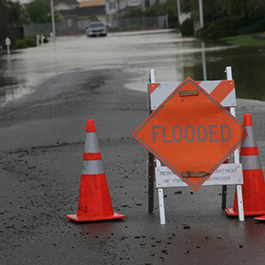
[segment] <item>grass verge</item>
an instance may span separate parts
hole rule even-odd
[[[219,39],[227,42],[231,44],[241,45],[252,46],[265,46],[265,33],[261,33],[250,34],[233,36],[229,37]]]

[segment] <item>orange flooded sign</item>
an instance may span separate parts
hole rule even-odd
[[[193,80],[189,77],[181,83],[166,99],[135,131],[132,135],[139,142],[172,170],[176,174],[193,189],[197,190],[224,160],[234,152],[239,146],[246,136],[246,132],[244,127],[241,122],[234,117],[217,102],[202,88]]]

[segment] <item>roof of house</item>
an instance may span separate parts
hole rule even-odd
[[[80,7],[91,6],[105,5],[105,0],[83,0],[85,1],[81,1],[80,6]]]
[[[97,14],[105,14],[105,5],[101,5],[99,6],[78,7],[74,8],[76,9],[68,10],[59,10],[58,12],[63,16],[80,16],[78,17],[85,16],[91,16]]]
[[[63,2],[64,3],[70,5],[75,5],[79,6],[80,4],[78,1],[74,0],[53,0],[53,5],[56,6],[59,4]]]
[[[53,0],[53,5],[54,7],[60,4],[60,3],[64,3],[68,5],[72,5],[79,6],[80,4],[78,1],[74,0]],[[50,0],[43,0],[50,6],[51,6]]]

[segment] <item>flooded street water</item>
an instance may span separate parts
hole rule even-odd
[[[155,69],[157,81],[180,81],[189,76],[195,80],[218,80],[226,78],[224,71],[226,66],[232,66],[233,78],[235,80],[237,97],[265,100],[265,47],[243,47],[230,45],[220,42],[211,41],[203,43],[199,39],[181,37],[180,33],[167,31],[148,31],[150,32],[118,33],[109,34],[107,38],[88,38],[84,35],[74,36],[57,37],[55,46],[52,40],[42,46],[12,52],[9,56],[5,54],[0,55],[0,105],[33,91],[32,87],[38,84],[41,80],[61,73],[87,70],[119,68],[125,70],[137,72],[146,72],[146,76],[135,80],[125,86],[131,89],[146,91],[149,69]]]

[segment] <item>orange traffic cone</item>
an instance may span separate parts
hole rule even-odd
[[[112,206],[111,200],[109,192],[106,178],[102,164],[102,158],[99,149],[95,126],[93,120],[88,120],[86,127],[86,134],[85,149],[83,159],[83,167],[82,171],[79,195],[78,210],[76,215],[74,214],[66,215],[67,218],[73,221],[78,222],[108,220],[125,218],[125,216],[114,212]]]
[[[259,153],[253,131],[253,127],[251,114],[247,113],[244,116],[244,125],[248,134],[246,138],[243,142],[241,148],[240,157],[242,165],[243,171],[243,175],[244,183],[242,186],[243,199],[244,213],[245,216],[255,216],[265,214],[265,185],[263,173],[261,166],[259,157]],[[238,214],[237,195],[235,191],[234,208],[225,209],[226,213],[230,216],[237,216]]]
[[[265,221],[265,215],[257,217],[256,217],[253,219],[260,221]]]

